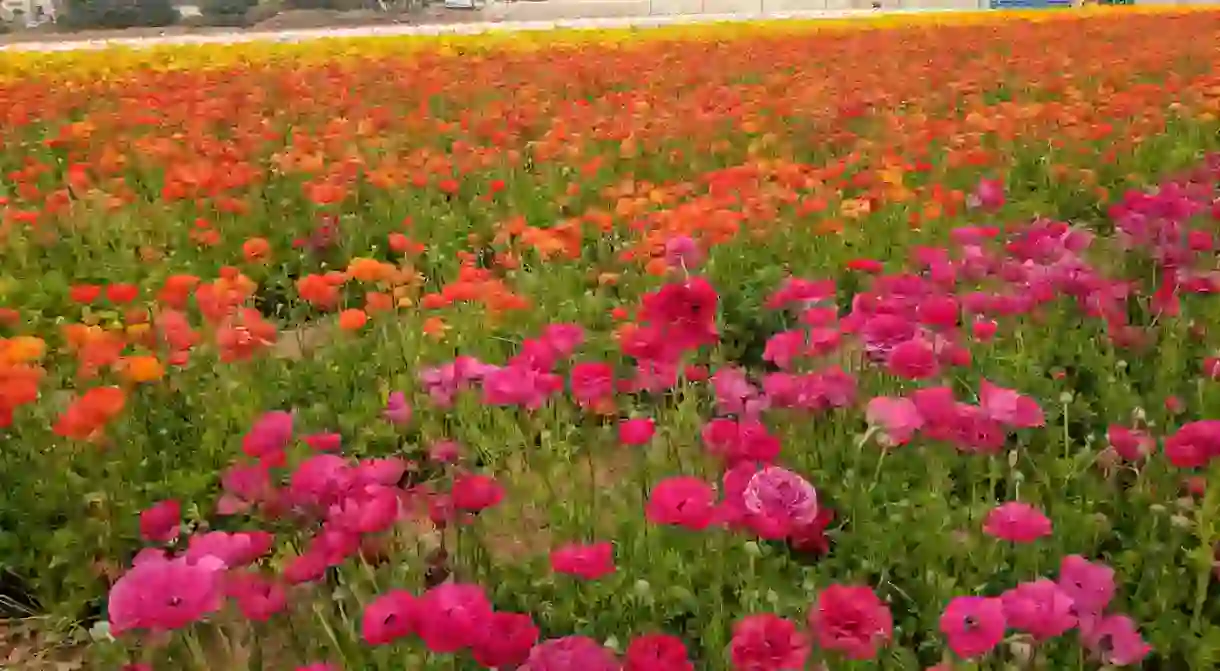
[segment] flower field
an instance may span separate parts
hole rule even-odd
[[[0,55],[0,614],[48,617],[57,629],[89,640],[94,669],[496,669],[626,671],[858,669],[1210,669],[1220,658],[1220,440],[1220,11],[1103,11],[914,15],[869,20],[708,25],[633,31],[528,33]]]

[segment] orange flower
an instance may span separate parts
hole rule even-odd
[[[393,310],[395,303],[394,299],[390,294],[379,292],[368,292],[365,296],[365,311],[371,314]]]
[[[450,327],[439,317],[430,317],[424,321],[421,329],[424,334],[436,340],[442,339]]]
[[[29,336],[19,336],[6,340],[0,339],[0,363],[7,364],[20,364],[33,362],[39,360],[45,355],[46,349],[45,342],[40,338]]]
[[[88,440],[96,437],[108,423],[120,414],[125,406],[126,396],[121,388],[108,386],[91,388],[72,402],[69,406],[59,417],[53,428],[57,435],[79,440]]]
[[[339,314],[338,323],[340,328],[345,331],[355,331],[364,327],[368,321],[368,316],[365,311],[358,309],[346,309]]]
[[[358,281],[365,282],[376,282],[386,280],[394,271],[393,266],[379,262],[373,259],[357,257],[351,260],[347,269],[347,274]]]
[[[142,355],[138,356],[125,357],[119,361],[118,366],[121,375],[130,382],[137,383],[143,383],[152,382],[160,379],[164,376],[165,368],[155,356]]]
[[[246,260],[250,262],[266,261],[269,258],[271,250],[271,245],[265,238],[255,237],[247,240],[243,245],[242,249]]]

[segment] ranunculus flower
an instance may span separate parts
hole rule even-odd
[[[1008,502],[990,510],[983,527],[984,532],[991,536],[1016,543],[1029,543],[1053,533],[1051,521],[1039,510],[1028,504],[1020,502]]]
[[[990,418],[1013,428],[1031,428],[1045,425],[1044,413],[1036,401],[1013,390],[1000,387],[984,379],[980,385],[979,404]]]
[[[1127,666],[1139,664],[1151,650],[1140,634],[1136,625],[1132,619],[1123,615],[1107,615],[1088,627],[1082,626],[1082,636],[1085,646],[1096,655],[1102,664],[1109,666]]]
[[[618,427],[618,439],[621,444],[631,446],[640,446],[648,444],[651,440],[655,433],[655,425],[653,420],[649,418],[633,418],[621,422]]]
[[[678,476],[665,479],[657,484],[651,492],[646,507],[646,517],[652,523],[679,526],[693,530],[702,530],[710,524],[715,514],[716,496],[712,486],[699,478],[690,476]]]
[[[493,613],[491,605],[482,588],[476,585],[452,582],[442,584],[429,590],[417,603],[419,620],[418,632],[429,651],[438,654],[452,653],[477,643],[489,624]]]
[[[164,500],[141,512],[139,519],[140,535],[149,542],[164,543],[171,541],[177,538],[180,532],[181,507],[177,500]]]
[[[626,651],[624,671],[694,671],[694,665],[690,660],[684,643],[675,636],[663,634],[651,634],[638,637],[632,640]]]
[[[1210,460],[1220,454],[1220,420],[1201,420],[1182,425],[1176,432],[1165,439],[1164,452],[1171,463],[1180,468],[1199,468],[1207,465]]]
[[[1027,632],[1038,640],[1045,640],[1059,636],[1077,625],[1077,618],[1073,610],[1074,601],[1054,582],[1047,579],[1040,579],[1033,582],[1023,583],[1014,588],[1003,593],[1001,599],[1009,626]]]
[[[889,608],[870,588],[862,586],[831,585],[820,593],[808,617],[810,627],[822,649],[837,651],[852,660],[867,660],[875,657],[880,646],[886,644],[892,636],[893,622]]]
[[[252,572],[230,572],[225,579],[226,594],[236,602],[240,611],[247,619],[258,622],[266,621],[273,615],[283,610],[288,602],[284,586],[277,581]]]
[[[754,474],[748,482],[742,495],[742,504],[748,513],[775,527],[779,538],[787,536],[793,529],[809,523],[816,518],[818,507],[816,491],[812,485],[799,475],[781,467],[769,466]]]
[[[900,377],[913,380],[927,379],[936,376],[939,372],[940,368],[935,351],[929,343],[919,338],[913,338],[897,345],[890,351],[886,362],[888,371],[893,374]]]
[[[483,633],[472,646],[472,655],[477,662],[488,668],[511,668],[524,662],[538,639],[540,632],[529,615],[521,613],[497,612],[492,614]]]
[[[728,648],[732,667],[742,671],[797,671],[804,669],[810,650],[809,642],[793,622],[770,613],[745,616],[734,625],[732,638]]]
[[[110,590],[108,608],[111,630],[116,635],[129,630],[142,629],[161,631],[180,629],[200,620],[219,609],[222,605],[224,566],[222,560],[209,556],[193,562],[185,558],[167,559],[163,557],[159,559],[151,558],[135,566],[121,577]]]
[[[1001,600],[996,598],[972,597],[957,597],[950,602],[940,618],[940,630],[947,638],[949,648],[956,654],[965,659],[973,659],[983,656],[993,649],[1003,640],[1007,624]]]
[[[410,423],[412,416],[412,408],[408,403],[405,394],[400,391],[395,391],[390,393],[383,411],[383,417],[390,423],[396,426],[402,427]]]
[[[553,551],[550,558],[552,568],[555,572],[579,577],[585,580],[594,580],[614,572],[613,545],[608,542],[600,542],[588,545],[572,544],[565,545]]]
[[[1107,434],[1107,441],[1117,454],[1127,461],[1138,461],[1150,455],[1154,448],[1154,441],[1147,433],[1115,424],[1108,427]]]
[[[503,500],[504,492],[503,488],[494,478],[485,475],[464,473],[458,475],[453,482],[451,493],[453,507],[458,510],[474,513],[495,506]]]
[[[412,634],[418,630],[422,613],[416,597],[404,590],[393,590],[376,598],[365,607],[361,621],[361,635],[365,642],[372,646],[386,645]]]
[[[1087,615],[1098,615],[1103,611],[1112,599],[1116,590],[1113,569],[1105,564],[1090,562],[1080,555],[1070,555],[1062,559],[1057,582],[1059,586],[1073,601],[1076,614],[1083,619]]]
[[[924,420],[913,401],[899,397],[876,397],[870,400],[866,408],[866,419],[871,426],[880,428],[888,445],[902,445],[910,441],[916,431],[923,426]]]
[[[340,452],[342,439],[340,434],[331,432],[324,432],[303,436],[301,440],[312,449],[318,452]]]
[[[603,646],[590,638],[582,636],[568,636],[562,638],[547,640],[535,646],[531,651],[521,671],[619,671],[621,666],[612,653]]]

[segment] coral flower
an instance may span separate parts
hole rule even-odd
[[[368,321],[368,316],[365,311],[358,309],[346,309],[339,313],[338,324],[340,328],[345,331],[356,331],[364,327]]]

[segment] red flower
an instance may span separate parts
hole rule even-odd
[[[847,269],[867,273],[880,273],[885,269],[881,262],[870,259],[855,259],[850,261],[846,265]]]
[[[732,639],[729,648],[732,667],[741,671],[797,671],[804,668],[810,651],[808,640],[798,630],[794,623],[778,616],[769,613],[747,616],[734,625]]]
[[[135,285],[129,284],[112,284],[106,287],[106,297],[111,303],[120,304],[130,303],[138,298],[139,294],[139,289]]]
[[[879,646],[888,642],[892,636],[893,626],[892,615],[886,605],[869,587],[833,585],[820,593],[809,618],[810,627],[817,637],[820,646],[825,649],[837,651],[854,660],[867,660],[875,657]]]
[[[312,449],[319,452],[336,452],[340,451],[342,439],[339,433],[318,433],[307,435],[302,437],[302,441]]]
[[[94,302],[100,297],[102,289],[99,285],[78,285],[72,286],[69,292],[70,300],[77,303],[84,304],[89,304]]]
[[[918,338],[914,338],[898,344],[890,353],[887,362],[887,369],[893,374],[903,378],[915,380],[931,378],[939,372],[939,365],[933,348],[926,342]]]
[[[460,474],[454,480],[451,493],[452,505],[454,509],[475,513],[496,505],[503,499],[504,493],[503,487],[496,482],[494,478],[489,476],[473,474]]]
[[[682,641],[675,636],[663,634],[651,634],[635,638],[627,648],[624,671],[694,671],[694,665],[689,659],[687,650]]]
[[[1203,420],[1186,424],[1179,428],[1177,432],[1165,439],[1164,451],[1167,457],[1173,465],[1182,468],[1196,468],[1204,466],[1220,452],[1220,420]]]
[[[644,297],[641,315],[643,321],[660,328],[667,344],[677,350],[693,349],[702,345],[715,343],[718,339],[718,332],[715,325],[715,320],[718,296],[714,288],[704,278],[693,278],[685,282],[669,284]]]
[[[1029,543],[1052,533],[1052,523],[1041,511],[1028,504],[1017,502],[1007,502],[991,510],[987,516],[983,528],[987,535],[1016,543]]]
[[[538,640],[540,632],[529,615],[520,613],[498,612],[492,615],[479,639],[472,647],[473,658],[480,664],[489,668],[512,668],[520,665],[528,658],[530,651]]]
[[[789,534],[788,543],[795,551],[824,555],[830,551],[830,541],[824,532],[835,517],[834,511],[823,505],[819,505],[818,512],[815,518],[807,524],[798,526]]]
[[[421,609],[417,600],[413,595],[403,590],[393,590],[377,598],[366,606],[361,623],[362,638],[369,644],[374,646],[390,644],[396,640],[414,634],[418,629],[421,616]]]
[[[551,557],[551,565],[553,570],[558,573],[572,575],[587,580],[594,580],[614,572],[615,568],[613,560],[613,545],[608,542],[602,542],[589,545],[573,544],[566,545],[552,552]]]
[[[164,500],[141,512],[139,522],[141,536],[150,542],[165,543],[173,540],[178,537],[180,530],[181,507],[177,500]]]
[[[653,488],[646,506],[646,518],[653,523],[679,526],[692,530],[702,530],[710,524],[714,516],[716,508],[716,496],[712,486],[697,477],[687,476],[678,476],[663,480]]]

